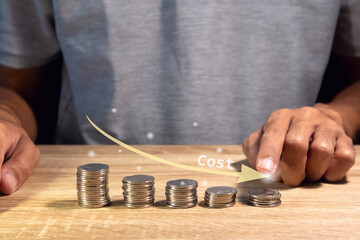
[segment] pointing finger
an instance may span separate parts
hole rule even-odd
[[[256,166],[258,171],[262,173],[269,174],[274,174],[278,167],[285,139],[286,134],[288,130],[291,120],[291,116],[286,108],[272,113],[265,124],[263,128],[263,134],[261,139],[260,144],[258,155],[256,161]]]
[[[260,142],[262,134],[262,129],[260,128],[254,132],[243,142],[242,146],[244,154],[245,154],[250,165],[255,168],[256,166],[256,158],[258,154]]]

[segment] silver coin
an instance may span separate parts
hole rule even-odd
[[[107,172],[86,172],[80,173],[82,172],[77,172],[76,174],[78,178],[97,178],[106,177],[107,173],[108,175],[108,170]]]
[[[259,207],[275,207],[281,205],[281,200],[278,201],[274,203],[266,204],[262,204],[254,202],[250,203],[253,205]]]
[[[78,193],[87,194],[93,194],[108,193],[109,191],[109,189],[101,189],[93,190],[81,189],[77,189],[78,191]]]
[[[262,189],[253,189],[248,191],[249,195],[252,196],[259,198],[271,198],[278,197],[278,199],[281,195],[277,190],[266,188]]]
[[[77,183],[77,185],[76,186],[80,188],[84,188],[85,187],[90,189],[101,188],[107,188],[108,186],[107,182],[106,184],[104,184],[102,182],[101,186],[100,184],[97,185],[93,183],[91,184],[85,184]]]
[[[166,196],[166,200],[168,201],[172,201],[176,202],[181,201],[189,201],[187,202],[193,201],[197,201],[197,197],[195,194],[194,196],[188,197],[184,197],[170,196]]]
[[[213,208],[222,208],[231,207],[235,205],[236,203],[236,201],[232,201],[232,202],[220,204],[219,203],[215,204],[210,203],[206,202],[205,201],[205,206]]]
[[[178,209],[190,208],[195,207],[197,203],[186,204],[176,205],[166,203],[165,206],[169,207],[170,208],[180,208]]]
[[[107,180],[108,178],[108,173],[96,175],[94,174],[90,175],[80,174],[77,173],[76,175],[78,180],[99,180],[99,181],[103,180]]]
[[[197,193],[195,192],[189,192],[191,193],[187,192],[183,192],[185,193],[180,192],[174,193],[167,193],[166,191],[165,196],[174,196],[176,195],[178,197],[191,197],[195,195],[197,195]]]
[[[103,207],[108,205],[109,203],[93,204],[87,204],[79,203],[79,206],[86,208],[98,208]]]
[[[108,171],[107,173],[99,174],[81,174],[77,173],[76,175],[79,180],[94,179],[101,179],[107,177]]]
[[[79,198],[78,200],[85,203],[85,202],[90,203],[106,202],[110,200],[110,198],[108,197],[100,197],[96,198]]]
[[[126,196],[125,194],[124,198],[125,200],[134,201],[141,201],[139,200],[144,201],[149,201],[154,199],[154,196],[149,196],[143,197],[145,196],[140,197]]]
[[[213,195],[218,195],[216,196],[223,195],[233,195],[237,193],[238,192],[236,188],[224,186],[218,186],[214,187],[211,187],[207,189],[206,189],[205,193]]]
[[[125,202],[124,206],[128,208],[133,209],[146,208],[151,207],[155,204],[154,203],[142,204],[126,204]]]
[[[147,175],[131,175],[133,176],[128,176],[123,179],[123,183],[136,184],[140,184],[152,182],[154,181],[154,177]]]
[[[106,197],[102,197],[100,198],[98,197],[94,198],[96,197],[92,198],[84,198],[80,197],[79,196],[78,201],[90,203],[93,202],[105,202],[109,201],[110,198]]]
[[[154,185],[153,185],[150,187],[137,187],[135,188],[124,185],[122,187],[123,191],[132,192],[140,192],[149,191],[153,189],[154,189]]]
[[[217,199],[221,200],[222,199],[228,199],[235,198],[236,196],[236,194],[228,195],[213,195],[205,194],[205,198]]]
[[[207,199],[203,199],[206,201],[204,202],[211,203],[215,203],[213,204],[219,203],[223,204],[224,203],[228,203],[236,200],[235,199],[234,197],[233,199],[229,199],[218,201],[220,200]]]
[[[281,203],[281,200],[277,200],[277,201],[264,202],[250,201],[249,202],[253,205],[270,205],[277,204]]]
[[[148,191],[142,191],[144,192],[139,191],[135,192],[131,191],[123,191],[123,195],[126,196],[147,196],[152,195],[150,196],[154,195],[155,191],[155,189]]]
[[[77,181],[83,182],[86,181],[106,181],[108,180],[107,173],[106,175],[100,176],[81,176],[77,175]]]
[[[95,197],[108,196],[109,194],[109,192],[108,191],[105,191],[101,192],[78,192],[78,194],[76,195],[83,197]]]
[[[234,201],[235,199],[234,197],[225,199],[223,198],[219,199],[209,198],[205,197],[204,200],[208,202],[213,202],[224,203]]]
[[[263,198],[255,198],[251,196],[249,196],[249,200],[261,202],[262,202],[277,201],[281,199],[279,198],[265,198],[267,199]]]
[[[188,179],[175,179],[177,180],[172,180],[167,182],[167,186],[173,188],[193,188],[198,186],[198,182],[194,180]]]
[[[100,171],[102,170],[98,171],[89,171],[81,170],[77,172],[77,176],[82,177],[91,177],[100,176],[104,176],[109,172],[108,170]]]
[[[172,193],[181,192],[196,192],[197,190],[197,185],[192,185],[194,186],[184,187],[177,187],[171,186],[173,187],[166,186],[165,188],[166,192],[174,192]]]
[[[78,166],[78,170],[81,171],[97,171],[95,172],[102,171],[108,171],[109,167],[107,164],[97,163],[89,163],[91,164],[86,164]]]
[[[86,199],[83,198],[79,199],[79,202],[81,202],[85,204],[103,203],[106,203],[110,201],[110,198],[106,198],[90,199]]]

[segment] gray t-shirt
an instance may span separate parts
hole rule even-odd
[[[315,103],[325,69],[332,49],[338,53],[354,56],[360,56],[360,4],[358,0],[229,0],[225,1],[193,0],[153,0],[149,1],[137,0],[70,0],[30,0],[24,1],[0,0],[0,63],[15,68],[32,67],[42,65],[63,54],[64,64],[63,79],[57,131],[57,143],[69,143],[106,144],[111,143],[93,128],[86,119],[86,114],[99,126],[113,136],[129,144],[240,144],[247,135],[261,126],[271,112],[280,108],[295,108]]]

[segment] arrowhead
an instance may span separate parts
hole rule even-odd
[[[242,165],[242,170],[240,174],[239,172],[239,178],[237,182],[237,183],[249,181],[259,179],[267,177],[263,174],[243,164]]]

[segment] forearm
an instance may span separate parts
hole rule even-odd
[[[329,103],[325,105],[336,111],[341,116],[342,120],[342,124],[348,136],[354,139],[359,135],[360,131],[360,80],[354,83],[341,92]],[[324,107],[323,104],[318,104],[314,106]]]
[[[27,102],[19,95],[12,90],[8,89],[9,88],[0,87],[0,120],[7,121],[20,125],[28,134],[32,140],[35,140],[37,133],[37,125],[35,116],[31,108]]]

